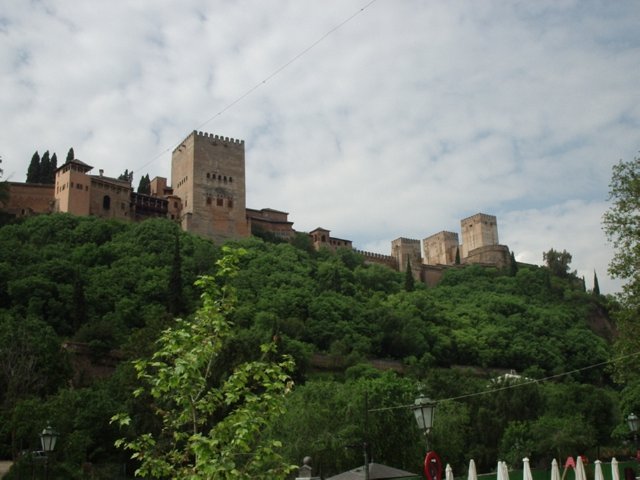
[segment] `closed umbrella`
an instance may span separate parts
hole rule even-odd
[[[586,474],[583,462],[581,456],[578,456],[576,461],[575,472],[575,480],[587,480],[586,478]]]
[[[506,480],[504,477],[504,473],[502,467],[502,461],[498,461],[497,468],[497,473],[496,471],[497,477],[496,475],[496,480]]]
[[[533,480],[533,478],[532,473],[530,467],[529,460],[527,457],[523,458],[523,480]]]
[[[551,471],[551,480],[560,480],[560,475],[558,463],[556,459],[554,458],[552,462]]]
[[[600,460],[596,460],[595,463],[595,469],[594,480],[604,480],[604,478],[602,468],[602,463]]]
[[[445,479],[448,480],[454,480],[454,476],[453,474],[452,467],[447,463],[445,470]]]
[[[613,457],[611,461],[611,468],[612,480],[620,480],[619,470],[617,458]]]
[[[505,461],[499,461],[498,464],[498,474],[499,476],[497,480],[509,480],[509,476],[508,469],[507,465]]]
[[[467,480],[478,480],[477,476],[477,472],[475,462],[472,458],[469,463],[468,474],[468,476]]]

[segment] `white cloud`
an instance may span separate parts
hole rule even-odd
[[[389,253],[391,240],[399,236],[421,238],[442,230],[459,231],[459,219],[480,211],[497,215],[502,239],[520,255],[538,263],[547,248],[567,249],[589,284],[594,267],[606,289],[605,270],[612,251],[603,240],[600,225],[612,163],[635,156],[640,144],[639,35],[640,8],[631,0],[605,4],[594,2],[424,2],[416,0],[377,1],[360,12],[366,1],[297,2],[292,0],[231,2],[195,0],[96,4],[66,0],[10,1],[0,16],[0,110],[3,114],[0,147],[5,175],[23,181],[32,152],[50,149],[63,158],[71,145],[80,159],[115,176],[126,169],[169,177],[170,151],[194,128],[246,140],[248,206],[287,210],[298,229],[329,228],[339,237],[354,239],[358,247]],[[355,13],[356,15],[282,70],[282,66]]]

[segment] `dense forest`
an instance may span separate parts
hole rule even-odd
[[[223,310],[231,326],[220,347],[215,366],[219,379],[239,365],[261,359],[261,344],[275,344],[278,355],[290,355],[295,365],[290,373],[294,383],[282,413],[265,427],[263,435],[277,440],[283,457],[293,465],[309,454],[324,476],[362,464],[362,447],[366,443],[370,459],[417,473],[424,455],[424,441],[408,407],[421,392],[439,402],[430,444],[460,473],[472,457],[482,472],[492,469],[499,457],[515,465],[526,455],[535,463],[585,452],[592,457],[623,453],[627,436],[623,423],[628,405],[613,378],[611,364],[616,327],[611,319],[621,307],[612,298],[586,291],[572,274],[559,275],[554,269],[522,264],[506,271],[477,266],[457,266],[448,270],[439,285],[431,288],[407,280],[405,275],[380,265],[368,265],[352,250],[314,251],[304,234],[288,244],[252,238],[226,245],[242,250],[235,274],[227,279],[234,292],[234,307]],[[131,440],[143,432],[160,430],[149,395],[133,394],[141,385],[132,360],[148,358],[156,351],[159,334],[182,318],[189,322],[204,304],[197,278],[217,274],[224,251],[209,241],[181,231],[173,222],[162,220],[128,223],[59,214],[31,218],[0,227],[0,456],[17,460],[22,452],[38,450],[38,433],[48,421],[61,433],[52,470],[62,478],[82,478],[91,464],[92,478],[121,478],[132,475],[138,464],[113,444],[124,435]],[[113,365],[109,376],[78,375],[76,354],[68,345],[83,345],[92,363]],[[130,422],[124,432],[111,418],[125,411]],[[374,360],[389,360],[390,370],[375,368]],[[500,377],[513,369],[520,377]]]

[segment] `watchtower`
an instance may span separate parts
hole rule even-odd
[[[456,257],[456,253],[459,248],[458,234],[453,232],[442,231],[424,239],[423,244],[424,263],[430,265],[450,265],[455,263]]]
[[[85,216],[90,214],[91,184],[91,180],[88,173],[93,167],[77,159],[74,159],[67,162],[56,170],[55,175],[55,185],[54,196],[56,204],[56,211],[70,213],[76,215]]]
[[[422,260],[420,250],[420,241],[415,239],[411,239],[400,237],[391,242],[392,250],[390,255],[396,259],[399,271],[405,272],[407,268],[408,262],[413,270],[417,268],[422,264]]]
[[[494,245],[498,245],[498,239],[497,220],[495,216],[479,213],[461,220],[461,227],[462,239],[461,256],[465,259],[469,254],[469,252],[477,248]]]
[[[217,242],[249,236],[246,214],[245,165],[244,141],[201,132],[193,131],[172,153],[171,181],[174,195],[180,198],[182,206],[180,222],[183,229],[212,239]]]

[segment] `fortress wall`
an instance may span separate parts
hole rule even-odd
[[[464,259],[463,263],[468,264],[483,264],[492,265],[498,268],[504,268],[510,265],[511,258],[509,248],[504,245],[488,245],[490,246],[480,247],[469,252],[468,256]]]
[[[396,259],[392,256],[385,255],[376,253],[363,251],[354,249],[355,252],[363,256],[366,264],[370,264],[375,263],[379,264],[398,270],[398,265]]]
[[[18,217],[27,216],[36,214],[51,213],[54,209],[55,202],[54,199],[54,185],[20,183],[14,182],[7,182],[9,190],[9,197],[4,210],[11,215]]]

